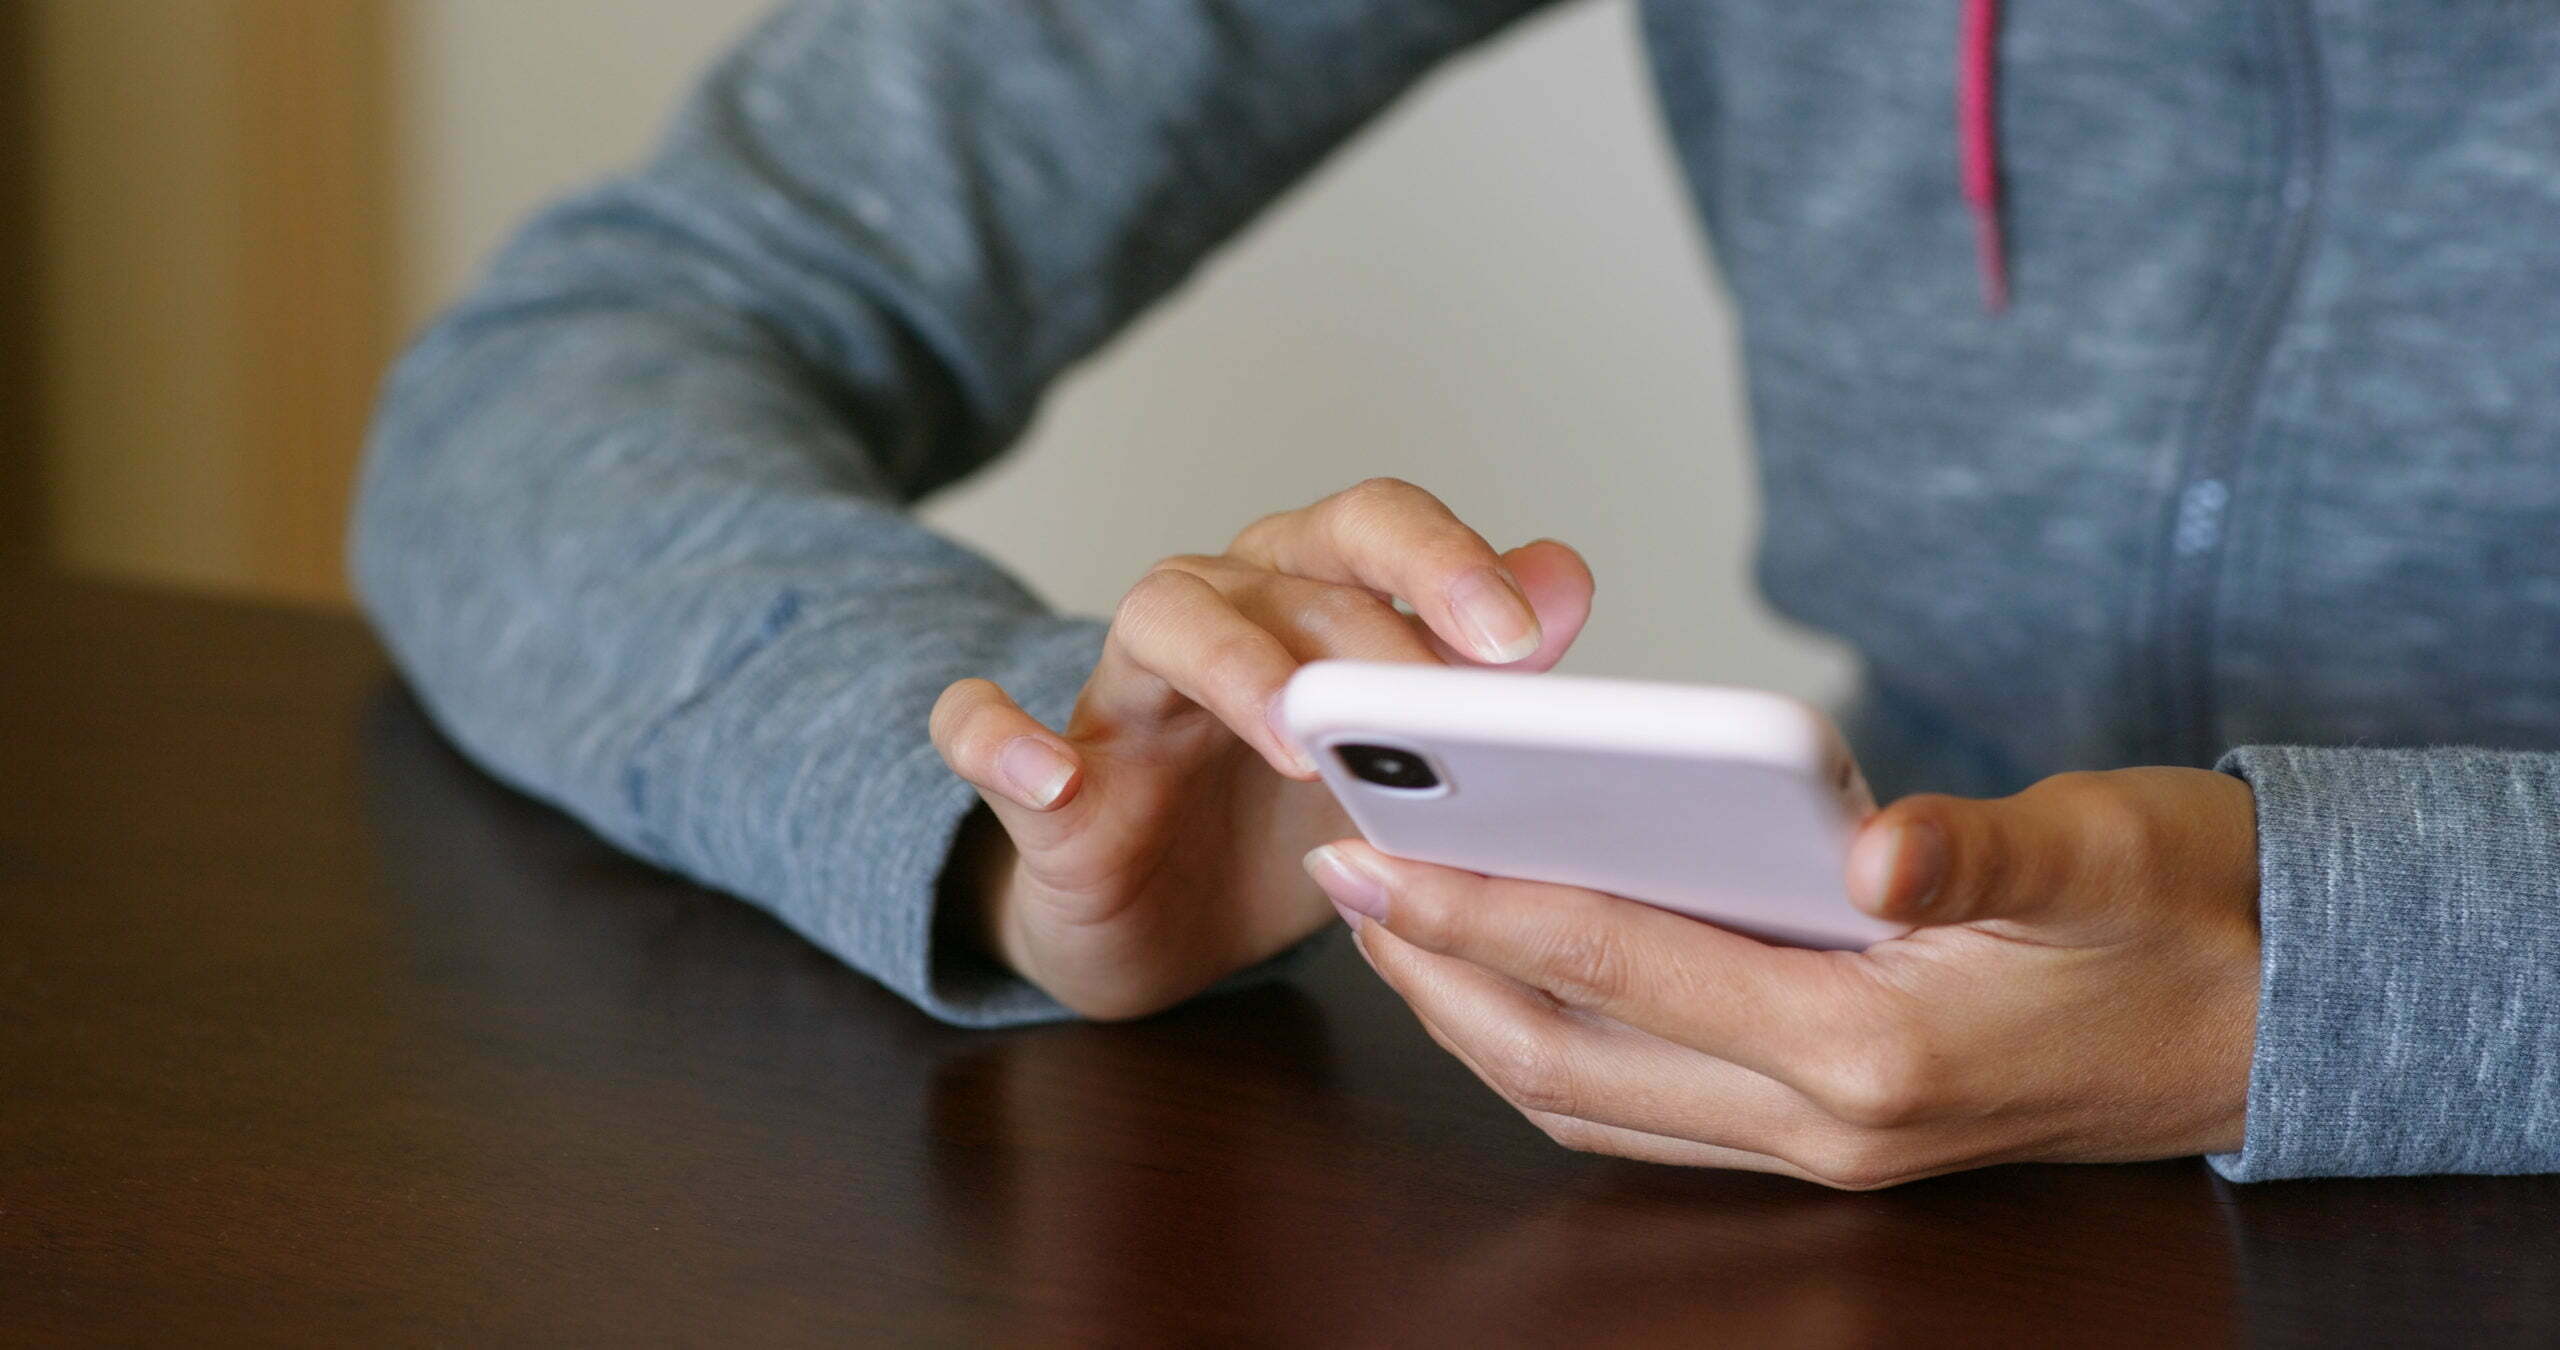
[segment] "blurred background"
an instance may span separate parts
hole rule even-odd
[[[640,155],[698,68],[769,7],[768,0],[0,0],[0,504],[0,550],[94,572],[309,604],[341,605],[346,498],[376,380],[403,337],[437,311],[525,212]],[[1000,467],[926,507],[930,518],[992,553],[1062,607],[1101,613],[1155,556],[1217,548],[1245,521],[1383,472],[1430,486],[1503,546],[1550,534],[1581,546],[1599,574],[1600,603],[1574,669],[1757,684],[1823,697],[1845,682],[1839,654],[1766,613],[1747,582],[1756,513],[1731,322],[1667,159],[1624,0],[1579,0],[1443,73],[1286,201],[1164,308],[1060,388],[1035,433]]]

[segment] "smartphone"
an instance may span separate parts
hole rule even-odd
[[[1410,664],[1319,660],[1300,669],[1283,692],[1282,729],[1312,762],[1368,842],[1391,855],[1505,877],[1574,885],[1642,901],[1775,943],[1856,950],[1905,930],[1853,908],[1845,895],[1844,865],[1848,839],[1874,805],[1842,739],[1818,709],[1770,692]]]

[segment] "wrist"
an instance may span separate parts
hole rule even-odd
[[[966,816],[955,835],[939,888],[936,922],[937,935],[947,950],[1021,974],[1006,936],[1007,910],[1004,900],[1018,857],[1015,845],[993,812],[981,803]]]

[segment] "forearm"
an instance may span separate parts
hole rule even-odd
[[[833,0],[784,10],[710,77],[649,165],[555,210],[526,231],[472,295],[428,334],[394,374],[370,452],[355,541],[360,590],[411,679],[445,728],[486,765],[642,855],[763,903],[837,954],[948,1019],[995,1022],[1056,1013],[1026,986],[933,958],[934,894],[952,835],[975,799],[937,760],[924,729],[936,693],[962,675],[995,678],[1038,717],[1062,719],[1099,646],[1098,626],[1049,616],[1021,585],[905,516],[909,501],[981,463],[1016,435],[1054,375],[1101,342],[1428,64],[1527,4],[1400,0],[1059,0]]]
[[[666,312],[553,317],[422,349],[397,382],[378,439],[358,536],[362,591],[407,672],[449,733],[499,775],[568,809],[633,852],[764,903],[833,952],[948,1017],[1032,1012],[1021,990],[938,991],[925,911],[950,831],[974,799],[939,766],[921,734],[932,699],[952,678],[999,673],[1045,716],[1061,716],[1094,656],[1091,626],[1051,617],[998,570],[913,525],[849,439],[804,390],[776,377],[777,354]]]

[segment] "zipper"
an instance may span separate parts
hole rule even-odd
[[[2264,262],[2185,455],[2163,528],[2160,592],[2155,610],[2161,663],[2160,729],[2167,763],[2208,764],[2221,751],[2213,675],[2217,588],[2227,544],[2233,482],[2261,394],[2267,363],[2293,303],[2307,256],[2323,185],[2326,138],[2317,33],[2310,0],[2263,0],[2259,7],[2280,86],[2276,154],[2279,170],[2274,220]]]

